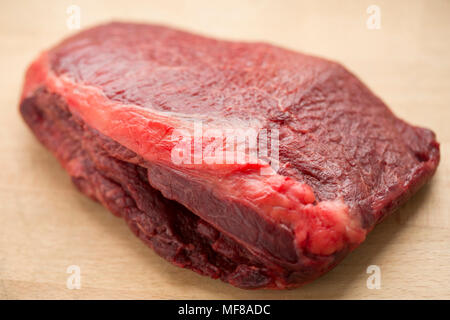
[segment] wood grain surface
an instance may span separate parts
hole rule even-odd
[[[0,85],[0,156],[2,167],[0,171],[0,299],[102,299],[106,298],[163,299],[191,298],[196,299],[305,299],[450,298],[450,164],[449,160],[450,122],[450,1],[272,1],[268,0],[206,1],[0,1]],[[376,228],[364,243],[331,272],[314,282],[301,288],[287,291],[245,291],[170,265],[132,235],[123,221],[113,216],[105,209],[79,193],[52,155],[39,144],[19,117],[17,109],[24,70],[40,51],[75,32],[67,27],[67,6],[75,4],[81,8],[81,28],[112,20],[142,21],[169,25],[221,38],[267,42],[340,61],[355,73],[401,117],[412,123],[434,129],[441,144],[442,161],[434,179],[400,210]],[[370,30],[365,26],[369,15],[366,11],[370,4],[378,5],[381,10],[381,29]],[[81,270],[81,289],[69,290],[66,286],[69,265],[78,265]],[[367,289],[366,282],[369,275],[366,271],[371,264],[381,268],[381,289]]]

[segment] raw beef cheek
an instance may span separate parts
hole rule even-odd
[[[410,125],[399,119],[353,75],[339,64],[261,43],[246,43],[219,41],[164,27],[140,24],[112,23],[81,32],[41,55],[27,71],[20,107],[23,118],[41,142],[52,151],[83,193],[100,202],[114,214],[124,218],[135,234],[168,261],[243,288],[290,288],[309,282],[332,268],[349,252],[358,246],[373,227],[419,189],[434,173],[439,162],[439,146],[432,131]],[[175,164],[171,159],[171,151],[176,143],[171,136],[175,129],[192,130],[192,121],[202,121],[204,129],[230,127],[279,130],[279,170],[270,175],[261,175],[261,169],[272,170],[267,162],[236,164]]]

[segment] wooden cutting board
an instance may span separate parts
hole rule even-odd
[[[322,1],[271,1],[267,0],[205,1],[126,1],[2,1],[0,5],[1,75],[0,155],[2,166],[0,173],[0,299],[162,298],[279,299],[329,298],[450,298],[450,162],[449,158],[450,128],[450,1]],[[67,7],[75,3],[81,10],[81,28],[114,19],[162,23],[222,38],[268,42],[340,61],[352,70],[388,104],[397,115],[412,123],[434,129],[441,144],[442,160],[435,178],[398,212],[376,228],[363,244],[331,272],[305,287],[288,291],[245,291],[173,266],[162,259],[135,238],[122,221],[79,193],[56,161],[35,139],[18,116],[17,107],[24,72],[27,65],[40,51],[75,31],[67,28]],[[381,29],[367,29],[367,8],[373,3],[379,6],[381,15]],[[377,265],[381,271],[381,289],[369,289],[366,284],[369,265]],[[68,289],[66,283],[69,276],[67,269],[71,265],[79,266],[81,274],[81,289]]]

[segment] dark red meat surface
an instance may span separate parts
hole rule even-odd
[[[439,162],[439,146],[430,130],[412,126],[395,117],[385,104],[340,64],[260,43],[244,43],[215,40],[160,26],[138,24],[112,23],[81,32],[41,55],[30,67],[27,73],[20,106],[21,115],[40,141],[54,153],[80,190],[126,220],[133,232],[164,258],[175,264],[244,288],[290,288],[311,281],[333,267],[349,252],[358,246],[373,227],[406,200],[432,176]],[[175,164],[170,158],[175,142],[171,133],[179,129],[192,130],[192,121],[201,121],[206,128],[232,127],[279,130],[279,169],[271,175],[261,175],[261,168],[271,169],[268,162],[236,164]]]

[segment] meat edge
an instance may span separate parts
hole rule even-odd
[[[85,156],[87,150],[80,145],[73,133],[74,127],[90,131],[90,139],[97,144],[110,160],[138,167],[137,163],[146,162],[134,153],[92,129],[79,118],[71,114],[60,97],[48,93],[43,89],[38,89],[32,97],[23,100],[19,107],[23,118],[40,142],[53,153],[72,178],[73,182],[80,191],[92,199],[101,203],[116,216],[123,217],[135,235],[156,251],[162,257],[176,265],[189,268],[200,274],[221,279],[235,286],[246,289],[266,288],[275,289],[294,288],[310,282],[331,269],[345,257],[349,250],[343,250],[331,256],[304,257],[302,261],[292,264],[274,257],[270,253],[250,250],[244,246],[191,213],[195,217],[201,221],[201,228],[207,228],[206,233],[217,233],[221,236],[214,241],[206,239],[197,242],[199,248],[192,247],[192,244],[182,244],[175,255],[170,244],[179,242],[179,234],[172,233],[163,237],[154,236],[155,231],[148,231],[147,219],[141,218],[146,214],[151,216],[152,212],[130,212],[129,204],[122,200],[117,205],[116,200],[117,192],[122,197],[130,197],[132,201],[137,202],[126,190],[119,190],[122,182],[125,185],[133,183],[128,181],[117,182],[106,172],[110,169],[85,164],[93,159]],[[212,260],[233,262],[237,258],[236,269],[232,272],[221,273],[220,266],[213,265],[204,258],[212,253],[216,256]],[[52,119],[44,113],[56,113],[74,120],[57,124],[61,119]],[[111,155],[117,147],[126,155],[122,160]],[[105,184],[113,186],[117,189],[112,196]],[[193,258],[187,256],[186,247]],[[54,105],[46,104],[52,100]],[[182,214],[179,209],[175,214]],[[195,233],[200,230],[190,230]],[[173,200],[163,199],[174,203]],[[67,130],[60,129],[67,126]]]

